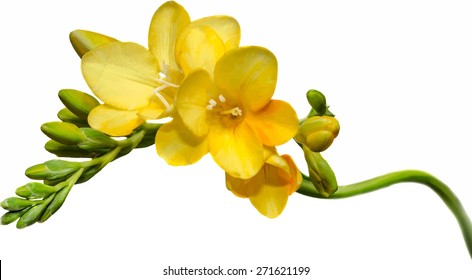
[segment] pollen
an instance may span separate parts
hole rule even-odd
[[[217,103],[214,99],[210,99],[209,101],[209,105],[208,105],[205,107],[209,110],[212,110],[217,104]]]

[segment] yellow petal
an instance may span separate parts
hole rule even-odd
[[[226,184],[227,188],[231,191],[237,196],[245,198],[249,198],[251,196],[255,194],[255,189],[251,187],[250,180],[252,179],[244,179],[236,178],[226,173]]]
[[[156,134],[156,142],[155,144],[158,155],[165,159],[168,164],[175,166],[187,165],[195,163],[208,153],[208,143],[206,137],[196,137],[190,132],[189,132],[178,118],[174,118],[172,121],[162,126]]]
[[[289,167],[289,174],[287,174],[286,170],[279,169],[279,175],[283,178],[289,182],[288,194],[290,195],[294,192],[297,191],[300,186],[302,182],[302,177],[300,172],[290,155],[282,155],[281,157],[284,159]]]
[[[298,119],[295,111],[289,103],[278,100],[271,100],[264,108],[254,113],[249,112],[246,117],[248,122],[265,145],[270,146],[275,146],[280,145],[288,141],[296,135],[299,126]]]
[[[184,8],[180,5],[173,1],[168,1],[159,7],[152,18],[149,30],[148,39],[149,48],[153,55],[158,59],[160,68],[165,73],[179,70],[175,60],[175,46],[178,36],[190,21],[190,17]]]
[[[192,73],[184,80],[179,89],[176,100],[176,107],[181,118],[186,127],[194,134],[198,137],[205,136],[208,132],[207,115],[207,111],[206,107],[209,101],[208,92],[212,91],[213,83],[208,73],[203,70],[199,70]]]
[[[157,62],[153,55],[146,49],[138,44],[132,43],[113,42],[101,46],[86,53],[82,59],[82,73],[87,83],[95,95],[107,104],[118,109],[129,110],[135,110],[147,106],[155,88],[158,86],[156,79],[158,76],[159,71]]]
[[[276,154],[272,154],[264,165],[256,175],[248,179],[235,178],[226,173],[226,182],[227,188],[233,192],[237,196],[249,198],[254,207],[262,214],[270,218],[274,218],[281,214],[287,202],[289,195],[296,191],[301,183],[301,175],[291,157],[287,155],[280,156]]]
[[[278,158],[277,165],[266,163],[259,173],[255,177],[250,179],[252,181],[247,184],[252,184],[255,189],[255,195],[250,196],[250,200],[254,207],[262,214],[270,218],[274,218],[281,214],[288,200],[288,198],[293,192],[297,190],[301,182],[301,175],[290,156],[286,155],[280,156],[276,155]],[[278,166],[281,162],[285,162],[281,168]],[[261,177],[258,180],[257,177]],[[285,169],[288,167],[289,170]]]
[[[263,164],[264,158],[263,146],[256,134],[246,123],[243,122],[236,126],[229,127],[221,125],[215,125],[211,127],[209,135],[209,150],[215,162],[229,174],[234,177],[245,179],[252,177],[258,172]]]
[[[130,134],[134,129],[141,125],[145,121],[137,115],[137,111],[129,111],[119,110],[106,105],[99,105],[90,112],[88,116],[88,122],[91,127],[112,136],[126,136]]]
[[[139,110],[138,115],[142,118],[146,120],[153,120],[162,118],[169,117],[173,111],[174,107],[174,102],[175,88],[166,88],[160,92],[160,97],[153,95],[150,99],[149,105]],[[169,107],[165,107],[164,103],[169,105]]]
[[[239,45],[241,33],[239,24],[234,18],[227,16],[211,16],[204,18],[192,22],[189,24],[195,26],[199,25],[203,26],[207,26],[214,30],[224,43],[226,51]]]
[[[69,38],[72,45],[77,54],[81,57],[87,52],[104,44],[112,42],[116,42],[117,40],[111,37],[94,32],[85,30],[75,30],[70,33]]]
[[[138,111],[138,115],[142,118],[146,120],[154,120],[160,118],[166,110],[165,107],[163,107],[161,103],[151,101],[148,106],[147,106],[143,108]]]
[[[287,174],[287,177],[289,177],[290,173],[290,167],[286,160],[282,157],[277,154],[273,154],[267,158],[265,162],[265,163],[276,167],[280,169]]]
[[[216,64],[215,69],[215,83],[225,97],[235,100],[239,100],[242,104],[244,108],[255,112],[266,106],[272,97],[275,89],[277,78],[277,61],[274,55],[267,49],[260,47],[250,46],[252,47],[245,47],[235,48],[225,53]]]
[[[285,207],[287,203],[289,197],[287,186],[276,186],[269,184],[265,184],[259,187],[256,195],[250,197],[250,200],[254,207],[263,215],[270,218],[275,218],[281,214]],[[274,176],[271,171],[265,171],[266,176]],[[277,167],[268,167],[268,169],[272,169]]]
[[[225,45],[215,31],[208,27],[203,25],[195,26],[190,24],[182,33],[178,38],[175,53],[177,62],[180,66],[184,73],[186,75],[195,70],[200,68],[205,70],[213,76],[215,65],[217,61],[225,51]]]

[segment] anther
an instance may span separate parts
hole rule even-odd
[[[230,114],[234,117],[242,116],[242,111],[239,107],[236,107],[232,108],[232,109],[220,112],[221,114],[226,115]]]
[[[209,105],[206,106],[207,111],[208,110],[212,110],[217,104],[217,103],[214,99],[210,99],[209,101]]]

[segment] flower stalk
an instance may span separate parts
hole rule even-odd
[[[336,199],[347,198],[368,193],[386,188],[396,184],[409,182],[422,184],[428,187],[438,195],[447,206],[455,217],[459,225],[470,256],[472,257],[472,224],[469,217],[458,198],[450,188],[440,180],[428,173],[418,170],[404,170],[390,173],[360,182],[343,186],[339,186],[337,191],[329,197],[323,196],[313,185],[309,177],[303,174],[303,181],[298,191],[301,194],[315,198],[328,199]]]

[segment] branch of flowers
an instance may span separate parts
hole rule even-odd
[[[460,201],[450,188],[441,181],[430,174],[419,170],[404,170],[390,173],[364,181],[339,187],[335,193],[328,197],[322,196],[316,189],[308,176],[303,175],[303,181],[298,191],[300,193],[307,196],[324,199],[336,199],[352,197],[382,189],[396,184],[410,182],[422,184],[428,187],[438,195],[448,207],[455,217],[459,225],[470,256],[472,257],[472,224],[470,219]]]

